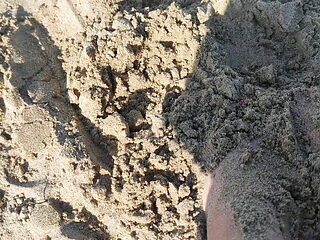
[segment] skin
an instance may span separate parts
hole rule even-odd
[[[223,170],[220,163],[220,165],[215,171],[208,175],[205,184],[203,200],[203,204],[207,219],[207,240],[243,240],[243,234],[240,227],[237,226],[231,209],[226,206],[225,207],[220,199],[220,197],[224,187],[224,180],[222,174]],[[296,93],[293,111],[296,121],[299,122],[303,129],[301,133],[309,140],[309,147],[312,152],[320,152],[320,128],[314,125],[312,118],[317,107],[310,103],[310,97],[305,93]],[[271,229],[267,234],[267,240],[291,240],[284,237]]]
[[[220,200],[220,197],[223,190],[224,183],[222,175],[222,168],[218,167],[213,173],[209,174],[205,182],[203,201],[204,210],[205,210],[207,218],[207,240],[243,240],[243,234],[239,226],[237,226],[231,209],[226,206],[224,206]],[[272,231],[268,234],[268,240],[285,240],[282,235],[278,235]]]
[[[219,167],[211,174],[207,178],[205,184],[205,188],[203,202],[204,209],[206,213],[207,219],[207,240],[242,240],[242,234],[240,230],[236,225],[231,210],[220,205],[219,200],[221,193],[223,189],[223,180],[221,174],[221,168]]]

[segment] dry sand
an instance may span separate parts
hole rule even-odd
[[[0,3],[0,185],[0,239],[42,239],[205,239],[206,228],[201,198],[205,173],[221,165],[227,186],[223,194],[224,203],[232,209],[246,240],[259,240],[281,232],[286,239],[320,239],[320,155],[320,110],[319,73],[320,3],[316,0],[218,0],[204,1],[182,0],[135,0],[131,1],[75,0],[5,0]]]

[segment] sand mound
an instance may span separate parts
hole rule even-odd
[[[319,219],[319,140],[320,135],[319,50],[319,30],[320,4],[315,0],[294,1],[232,0],[193,1],[189,0],[139,1],[82,1],[72,0],[50,1],[6,1],[0,4],[0,110],[1,128],[0,201],[1,239],[205,239],[205,227],[201,196],[204,174],[200,169],[211,170],[220,165],[229,184],[224,194],[225,201],[234,210],[237,221],[245,233],[245,239],[265,239],[265,234],[281,232],[288,238],[316,239],[320,238]]]

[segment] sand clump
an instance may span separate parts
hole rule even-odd
[[[87,1],[66,0],[57,2],[39,1],[24,3],[13,1],[1,2],[0,33],[0,124],[1,128],[0,201],[1,238],[8,239],[205,239],[205,226],[201,197],[204,172],[221,166],[228,184],[222,197],[235,213],[236,221],[244,232],[246,239],[266,239],[266,235],[282,233],[287,238],[318,239],[320,234],[318,209],[319,167],[319,72],[319,21],[320,7],[317,1],[251,1],[247,0],[211,1],[166,0],[162,1]]]

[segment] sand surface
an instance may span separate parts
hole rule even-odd
[[[220,167],[227,186],[223,193],[223,202],[231,208],[246,240],[262,240],[282,233],[284,239],[320,239],[320,51],[320,3],[316,0],[209,0],[205,1],[183,0],[112,0],[1,0],[0,6],[0,238],[8,240],[43,239],[113,239],[117,240],[142,239],[206,239],[205,217],[202,206],[203,183],[206,173]]]

